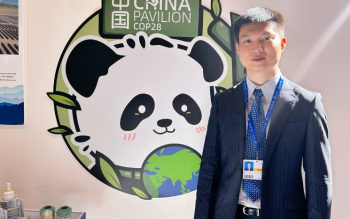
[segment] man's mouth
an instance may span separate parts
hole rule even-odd
[[[167,127],[165,127],[165,131],[163,132],[158,132],[154,130],[153,131],[157,134],[161,134],[159,135],[167,133],[171,133],[175,132],[175,129],[171,130],[173,131],[168,131]]]
[[[253,57],[251,60],[254,62],[260,62],[266,59],[263,57]]]

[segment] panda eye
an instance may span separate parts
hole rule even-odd
[[[173,107],[176,112],[180,115],[184,117],[188,123],[194,125],[198,124],[201,120],[202,116],[201,111],[198,105],[189,95],[185,94],[180,94],[174,98],[173,103]]]
[[[127,105],[124,110],[121,117],[120,122],[121,129],[125,131],[131,131],[135,129],[143,120],[147,118],[153,113],[155,106],[154,100],[153,99],[150,95],[146,94],[140,94],[136,96],[127,104]]]
[[[138,109],[138,112],[142,114],[145,113],[146,109],[147,108],[143,105],[140,105]]]

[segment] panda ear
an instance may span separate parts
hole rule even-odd
[[[90,97],[94,92],[98,82],[100,76],[106,75],[110,66],[123,57],[117,54],[109,47],[105,44],[99,41],[91,39],[88,39],[81,42],[76,45],[68,56],[65,68],[66,76],[69,83],[76,92],[85,97]]]
[[[209,44],[206,40],[201,39],[197,41],[193,44],[193,45],[189,55],[191,57],[199,63],[202,67],[205,81],[209,82],[213,82],[217,80],[221,77],[224,72],[224,62],[222,58],[219,54],[220,51],[218,52],[219,49],[215,46],[218,50],[214,49],[214,44],[213,46]]]

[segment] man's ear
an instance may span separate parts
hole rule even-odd
[[[283,39],[282,37],[281,44],[281,51],[283,51],[286,47],[286,45],[287,41],[285,37]]]
[[[67,80],[73,89],[82,96],[86,97],[90,97],[94,92],[100,77],[107,74],[110,66],[123,57],[117,54],[113,49],[106,45],[107,41],[105,43],[95,39],[91,38],[92,39],[83,39],[75,45],[71,45],[75,47],[73,47],[68,55],[64,60],[62,66],[63,70],[63,74],[65,74]]]
[[[195,41],[190,43],[193,43],[192,47],[190,51],[189,56],[198,62],[202,66],[203,70],[203,74],[205,81],[209,82],[213,82],[217,80],[224,74],[226,74],[227,68],[227,64],[224,56],[218,47],[214,44],[204,37],[198,37]]]

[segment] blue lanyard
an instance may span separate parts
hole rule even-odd
[[[260,140],[259,142],[261,142],[263,138],[263,134],[264,134],[271,116],[274,106],[282,88],[284,80],[282,74],[275,89],[274,94],[272,99],[264,122]],[[248,109],[248,90],[247,86],[246,77],[243,82],[244,96],[245,103],[247,112],[248,113],[247,120],[249,131],[250,129],[251,136],[253,140],[256,147],[256,151],[258,151],[259,150],[258,145],[256,138]]]

